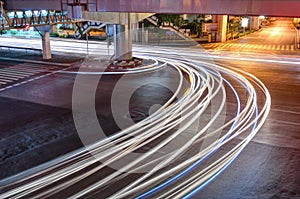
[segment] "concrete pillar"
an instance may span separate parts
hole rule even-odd
[[[52,30],[53,32],[57,32],[57,25],[55,24],[53,25],[52,26]]]
[[[132,58],[132,40],[130,28],[128,25],[115,25],[115,31],[114,36],[115,34],[114,41],[115,59],[118,60],[131,60]]]
[[[51,59],[52,57],[51,53],[50,38],[50,34],[49,32],[45,32],[43,38],[42,36],[42,41],[43,55],[43,59]]]
[[[218,15],[218,28],[217,39],[216,37],[218,43],[219,42],[226,42],[227,27],[227,23],[228,17],[227,15]]]
[[[250,16],[250,27],[249,25],[250,30],[254,30],[259,29],[259,27],[260,23],[259,25],[259,20],[258,16]]]
[[[212,21],[213,23],[217,23],[218,21],[218,15],[212,15]]]
[[[135,27],[134,32],[135,36],[133,37],[133,41],[138,42],[139,42],[139,23],[135,23]]]
[[[43,59],[51,59],[52,57],[51,53],[50,38],[50,31],[52,28],[52,26],[38,26],[34,27],[37,29],[40,34],[42,39],[42,47],[43,55]]]

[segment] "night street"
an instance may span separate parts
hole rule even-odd
[[[108,50],[106,42],[90,41],[87,55],[87,44],[85,40],[62,39],[51,39],[51,46],[54,57],[51,62],[45,62],[37,58],[39,53],[32,51],[25,52],[3,48],[0,55],[0,131],[0,197],[14,197],[14,190],[20,197],[61,198],[69,197],[100,198],[181,198],[188,196],[190,189],[203,179],[211,177],[212,181],[198,192],[188,197],[197,198],[223,199],[256,198],[300,198],[300,109],[299,105],[300,93],[300,53],[295,44],[296,30],[291,21],[277,20],[266,26],[261,30],[235,40],[224,43],[207,43],[188,47],[160,46],[133,44],[133,57],[142,57],[147,62],[144,67],[114,71],[108,70],[108,60],[113,54],[113,45]],[[11,37],[0,37],[0,42],[8,46],[14,46],[40,49],[42,42],[38,39],[23,39]],[[197,157],[202,161],[195,169],[188,170],[189,166],[198,161]],[[6,178],[31,168],[28,174]],[[36,173],[37,177],[26,179],[26,175]],[[105,133],[99,137],[98,126]],[[186,172],[184,177],[172,177],[180,174]],[[164,140],[172,140],[172,147]],[[130,157],[131,153],[143,155]],[[89,145],[95,141],[99,146]],[[47,165],[34,168],[43,163]],[[188,142],[195,139],[189,146]],[[95,109],[90,115],[90,109]],[[210,121],[216,122],[211,126]]]
[[[255,32],[245,37],[242,37],[236,40],[230,41],[225,43],[205,44],[203,46],[208,49],[227,50],[237,51],[244,52],[244,51],[251,52],[267,52],[269,55],[273,51],[280,53],[297,53],[297,50],[295,46],[295,28],[291,20],[284,21],[274,21],[269,25],[263,27],[262,31]]]

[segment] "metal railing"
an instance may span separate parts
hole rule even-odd
[[[17,28],[23,28],[27,26],[34,26],[49,25],[61,23],[70,23],[71,21],[68,17],[67,12],[65,11],[44,10],[40,10],[18,11],[7,11],[3,9],[3,4],[1,1],[0,22],[0,30],[1,30],[13,28],[19,29]]]

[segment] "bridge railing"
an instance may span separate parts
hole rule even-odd
[[[23,28],[27,26],[27,25],[31,26],[48,25],[60,23],[66,23],[70,22],[70,19],[69,19],[66,11],[41,10],[18,11],[4,11],[2,10],[0,14],[1,14],[0,21],[0,28],[1,30],[5,29],[14,28]],[[6,12],[5,14],[3,13]]]

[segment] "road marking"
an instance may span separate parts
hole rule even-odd
[[[23,68],[17,67],[9,67],[10,70],[14,70],[24,72],[41,71],[46,69],[35,69],[27,67],[21,67]]]
[[[30,75],[34,73],[20,73],[16,71],[2,70],[0,68],[0,73],[2,74],[6,74],[21,75]]]
[[[254,45],[252,44],[250,44],[249,47],[249,49],[253,49]]]
[[[267,46],[267,50],[271,50],[271,47],[273,46],[269,45]]]
[[[241,47],[241,45],[239,44],[232,44],[232,47],[235,49],[240,49]]]
[[[54,74],[56,74],[62,71],[68,70],[70,68],[74,66],[69,66],[69,67],[54,71],[51,71],[50,73],[50,71],[45,74],[38,76],[32,78],[18,83],[10,85],[0,89],[0,92],[7,90],[11,88],[13,88],[17,86],[23,85],[36,80],[46,77],[50,76]]]
[[[40,72],[41,71],[31,71],[33,70],[27,67],[27,68],[6,67],[8,68],[1,68],[0,71],[0,79],[1,85],[5,85],[7,83],[12,83],[12,82],[20,80],[24,78],[32,76]],[[18,67],[23,67],[19,65],[18,65]],[[16,86],[20,84],[18,83],[17,83]],[[10,87],[5,87],[8,88]],[[1,89],[2,90],[5,88]]]
[[[223,44],[223,49],[226,48],[228,48],[230,44],[225,44],[224,46]]]
[[[0,79],[2,83],[3,82],[13,82],[13,80],[5,79]]]
[[[0,69],[0,73],[1,71],[6,72],[12,73],[27,74],[35,74],[32,72],[25,72],[14,69],[8,69],[4,68],[6,69]]]
[[[31,75],[23,76],[17,76],[13,74],[8,74],[0,73],[0,76],[10,77],[17,78],[24,78],[29,76]]]
[[[48,70],[48,67],[42,66],[36,66],[26,63],[24,64],[20,64],[11,66],[8,68],[28,68],[32,69],[36,68],[39,69],[43,69]]]
[[[280,50],[280,45],[277,45],[277,46],[276,50]]]
[[[24,75],[18,74],[8,73],[0,72],[0,75],[4,76],[13,77],[27,77],[31,75]]]
[[[266,50],[267,49],[267,45],[263,45],[263,48],[261,49]]]
[[[294,45],[292,45],[290,46],[292,51],[294,51],[295,50]]]
[[[273,45],[272,48],[272,50],[275,50],[276,49],[276,45]]]
[[[250,44],[244,44],[244,48],[249,48]],[[243,45],[243,44],[242,43],[242,45]]]
[[[227,47],[229,49],[234,49],[235,48],[234,44],[227,44],[226,48]]]
[[[239,45],[238,45],[230,44],[229,48],[232,49],[237,49],[241,46]]]
[[[8,76],[4,76],[0,75],[0,80],[1,78],[13,80],[18,80],[19,78],[12,77]]]
[[[281,45],[281,50],[285,50],[285,45]]]

